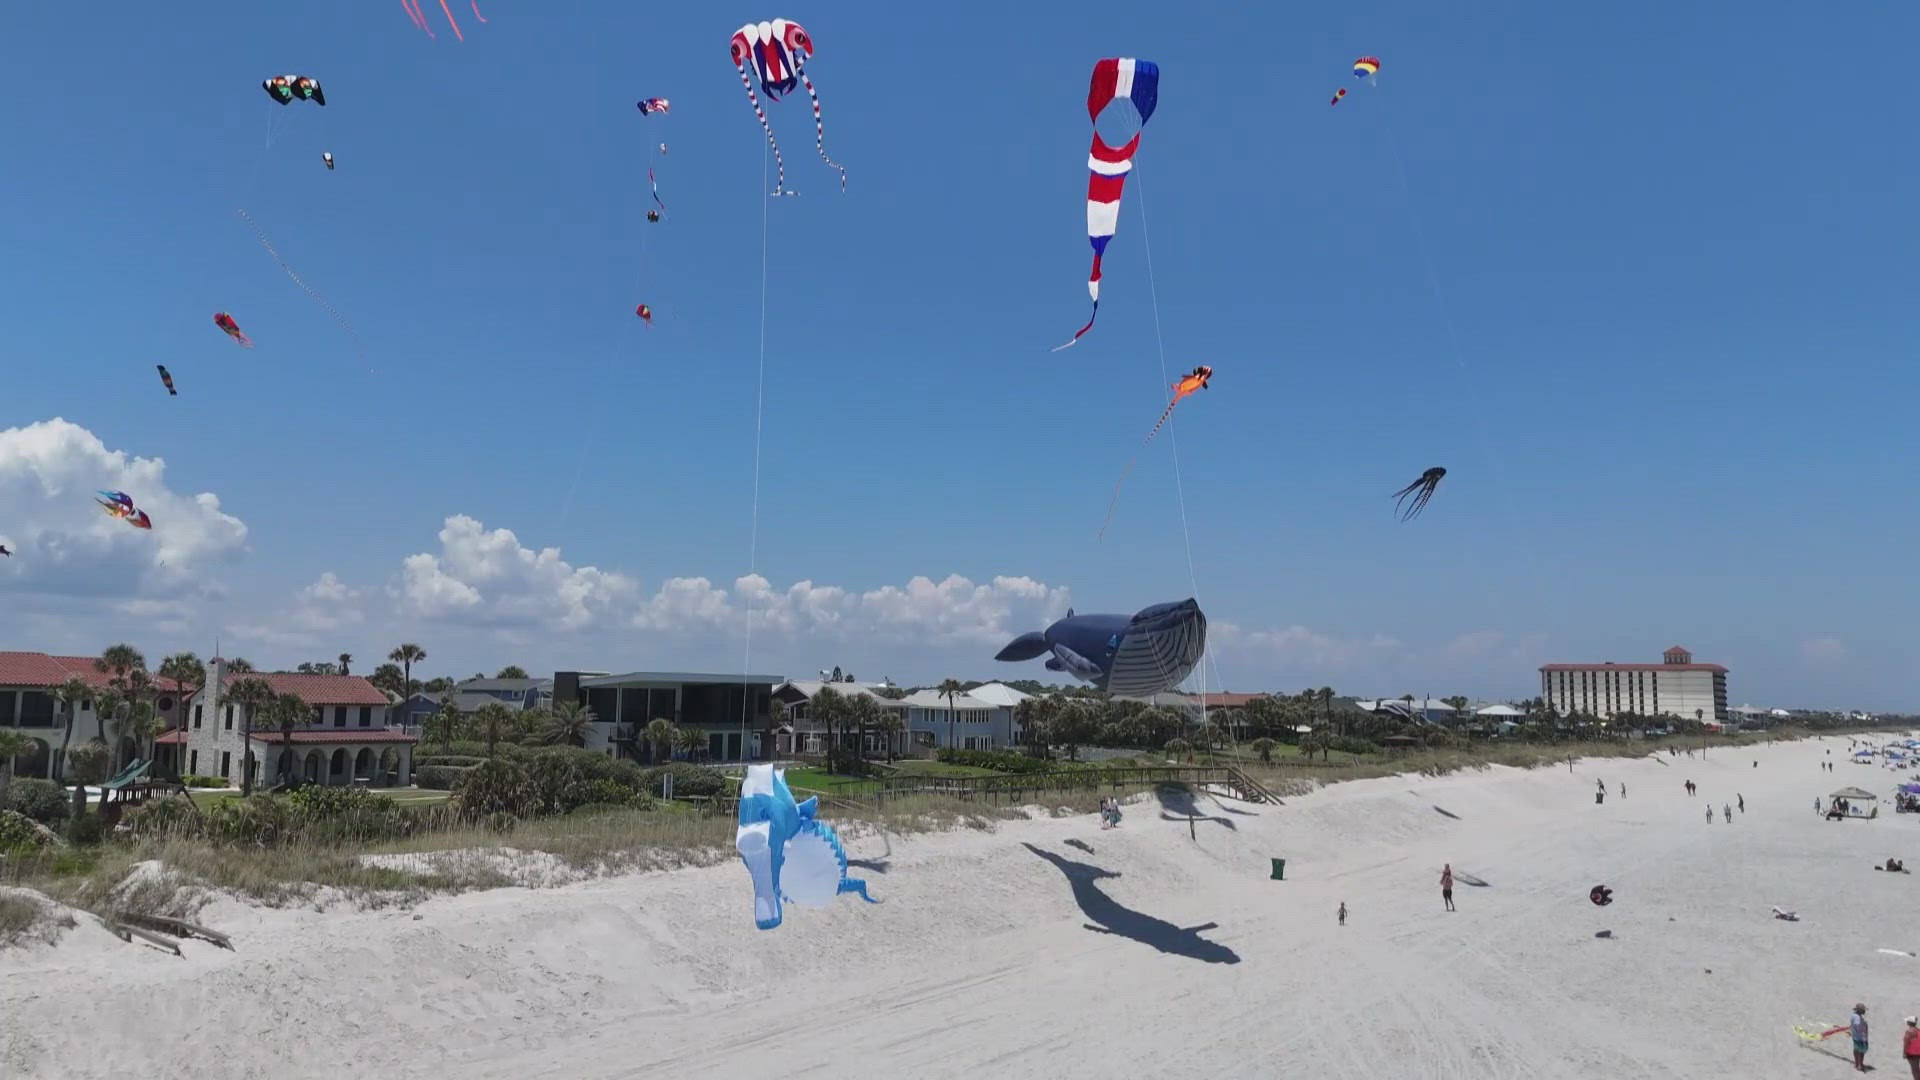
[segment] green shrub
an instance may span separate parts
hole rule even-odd
[[[53,840],[34,820],[15,810],[0,810],[0,852],[17,851],[37,851],[53,845]]]
[[[49,780],[34,778],[23,778],[12,781],[1,808],[13,810],[51,828],[59,829],[71,813],[70,797],[64,786]]]
[[[243,799],[228,799],[217,802],[207,811],[205,826],[207,838],[226,843],[268,845],[292,839],[296,833],[285,800],[269,794],[256,794]]]
[[[661,790],[661,778],[670,773],[673,777],[673,792],[676,799],[691,796],[715,798],[731,793],[733,786],[725,775],[714,770],[683,762],[672,762],[643,770],[640,789],[650,795],[658,796]]]
[[[181,780],[188,788],[210,788],[217,789],[229,787],[231,782],[222,777],[187,774]]]
[[[134,807],[125,813],[121,820],[135,836],[142,838],[170,838],[197,837],[205,833],[205,821],[188,799],[178,798],[158,798]],[[92,820],[98,828],[103,829],[105,825],[98,816],[89,814],[74,822],[77,830],[81,825],[81,821]],[[75,835],[76,842],[85,842]]]
[[[937,750],[937,760],[945,763],[984,768],[1010,773],[1035,773],[1055,770],[1057,766],[1049,762],[1013,751],[999,750],[972,750],[944,747]]]
[[[417,830],[418,822],[414,816],[404,811],[394,799],[362,789],[343,787],[308,786],[294,792],[285,798],[295,828],[303,839],[312,842],[370,841],[406,837]]]
[[[412,776],[417,787],[424,790],[456,790],[464,777],[471,773],[476,766],[461,766],[433,765],[417,769]]]
[[[474,756],[459,754],[439,754],[435,755],[417,755],[414,759],[415,769],[438,766],[473,767],[484,763],[486,759],[482,756]]]
[[[541,802],[526,768],[516,762],[502,759],[486,763],[467,772],[453,791],[460,813],[471,819],[490,819],[495,815],[520,816]]]
[[[104,742],[96,738],[82,745],[69,749],[66,755],[66,763],[69,776],[78,784],[101,784],[107,777],[107,770],[110,758],[110,751]]]
[[[96,845],[102,842],[107,832],[106,820],[96,813],[82,813],[70,820],[68,828],[68,837],[71,843],[78,845]]]

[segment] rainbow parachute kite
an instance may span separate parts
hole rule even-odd
[[[1087,101],[1089,116],[1095,126],[1088,163],[1090,171],[1087,205],[1088,234],[1093,253],[1088,289],[1094,306],[1091,318],[1068,342],[1052,351],[1059,351],[1073,345],[1092,327],[1097,316],[1104,250],[1117,229],[1119,200],[1139,144],[1141,132],[1157,105],[1159,73],[1156,62],[1129,58],[1106,58],[1095,62]]]
[[[1354,62],[1354,74],[1356,78],[1366,79],[1377,75],[1381,65],[1378,57],[1364,56]]]

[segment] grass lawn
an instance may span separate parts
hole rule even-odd
[[[426,806],[446,802],[450,797],[450,792],[445,791],[420,789],[408,787],[372,789],[373,793],[389,796],[402,806]],[[241,797],[238,791],[213,789],[191,789],[190,796],[203,810],[218,802]]]
[[[795,768],[787,772],[786,779],[791,788],[852,797],[881,790],[883,786],[877,779],[847,776],[815,768]],[[1000,775],[996,770],[927,760],[910,759],[896,762],[896,777],[970,777]]]

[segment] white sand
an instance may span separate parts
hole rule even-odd
[[[1920,951],[1920,877],[1873,871],[1888,854],[1920,864],[1920,814],[1834,823],[1814,816],[1812,798],[1851,783],[1887,795],[1897,775],[1844,762],[1844,738],[1669,761],[1594,761],[1567,768],[1342,783],[1279,808],[1201,800],[1197,842],[1152,799],[1133,804],[1116,832],[1085,816],[893,841],[885,872],[861,871],[884,904],[790,910],[782,929],[755,931],[747,879],[738,864],[436,899],[409,911],[267,910],[216,900],[200,920],[233,936],[237,953],[186,941],[184,959],[115,941],[86,918],[58,944],[0,953],[0,1075],[11,1077],[749,1077],[847,1075],[873,1078],[1380,1077],[1476,1078],[1832,1077],[1850,1066],[1799,1045],[1790,1023],[1841,1020],[1856,999],[1868,1003],[1881,1076],[1905,1076],[1897,1047],[1902,1015],[1920,1011],[1920,961],[1876,950]],[[1436,881],[1443,860],[1492,884],[1456,887],[1457,913],[1443,911]],[[1744,793],[1748,812],[1708,826],[1702,803],[1732,802]],[[1025,845],[1119,876],[1097,880],[1033,854]],[[856,859],[882,855],[877,837],[852,843]],[[1616,891],[1604,910],[1586,898],[1597,882]],[[1287,881],[1267,880],[1271,855],[1287,857]],[[1771,919],[1774,904],[1800,912],[1797,924]],[[1608,781],[1607,803],[1593,804],[1595,778]],[[1096,918],[1131,937],[1085,929]],[[1845,1056],[1844,1036],[1822,1047]]]

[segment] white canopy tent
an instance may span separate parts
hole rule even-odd
[[[1877,795],[1858,787],[1848,786],[1837,790],[1829,797],[1834,800],[1845,800],[1848,805],[1846,815],[1852,817],[1877,817]]]

